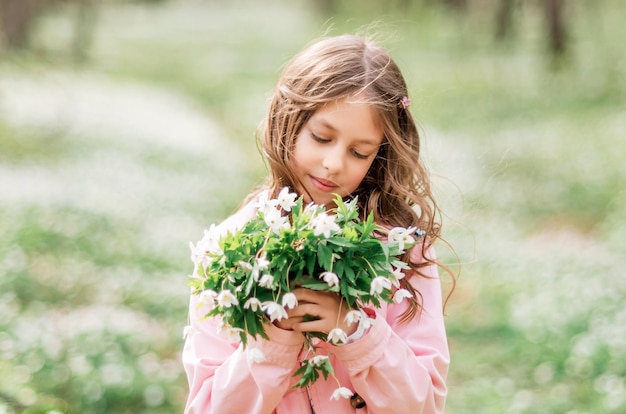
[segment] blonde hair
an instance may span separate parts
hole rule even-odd
[[[419,273],[419,268],[435,262],[424,254],[435,239],[440,238],[439,211],[431,190],[429,175],[420,157],[420,134],[406,104],[408,93],[405,81],[399,68],[388,53],[371,40],[351,34],[321,39],[303,50],[288,63],[278,81],[270,106],[268,115],[258,137],[269,171],[266,185],[274,196],[284,187],[296,188],[297,179],[293,173],[293,150],[296,139],[304,125],[317,110],[329,102],[356,97],[369,103],[378,115],[384,131],[383,141],[369,170],[359,187],[351,196],[358,196],[359,209],[364,217],[373,212],[376,221],[384,227],[415,226],[427,232],[422,249],[424,262],[410,264]],[[415,300],[401,318],[407,320],[421,311],[421,301]],[[404,279],[404,287],[419,295]],[[402,259],[409,260],[408,254]]]

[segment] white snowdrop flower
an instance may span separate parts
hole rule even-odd
[[[326,238],[330,238],[331,232],[338,232],[340,229],[339,225],[335,221],[335,217],[323,212],[320,213],[312,219],[311,224],[314,231],[314,235],[318,236],[322,233]]]
[[[287,217],[281,215],[280,211],[276,209],[268,210],[264,215],[264,220],[267,225],[275,234],[279,234],[282,228],[288,229],[290,226]]]
[[[267,302],[263,302],[261,308],[268,316],[272,322],[277,320],[279,321],[283,319],[287,319],[288,317],[287,313],[283,306],[279,304],[274,302],[269,301]]]
[[[298,304],[297,298],[296,297],[294,293],[290,292],[283,294],[282,303],[283,307],[285,307],[289,309],[291,309],[295,308]]]
[[[339,279],[336,273],[327,271],[325,271],[318,276],[325,281],[328,285],[329,287],[338,286],[339,284]]]
[[[320,210],[320,206],[314,203],[315,202],[311,202],[305,206],[303,213],[308,216],[312,218],[313,218],[317,215],[319,210]]]
[[[238,266],[247,271],[252,271],[253,267],[251,264],[242,260],[241,260],[237,262],[237,264]]]
[[[346,315],[344,319],[347,324],[351,325],[355,323],[359,323],[362,319],[362,315],[361,311],[357,310],[350,310]]]
[[[220,234],[215,225],[216,224],[212,224],[209,229],[205,229],[204,232],[203,237],[199,240],[195,246],[190,241],[190,248],[192,252],[192,262],[196,258],[200,256],[204,256],[208,253],[214,253],[221,254],[222,250],[220,249],[219,244]]]
[[[398,281],[404,278],[406,276],[401,268],[394,267],[392,273],[397,281]]]
[[[209,253],[219,254],[223,253],[219,245],[220,234],[215,225],[213,223],[208,230],[204,230],[204,237],[194,245],[191,241],[189,245],[191,252],[191,259],[194,264],[194,274],[196,273],[200,265],[201,265],[205,268],[211,264],[212,259],[206,255]]]
[[[406,289],[400,289],[395,292],[393,296],[393,300],[395,303],[399,303],[403,301],[406,298],[411,298],[414,296]]]
[[[295,201],[297,197],[297,193],[290,193],[288,187],[284,187],[280,192],[277,198],[277,201],[284,211],[291,211],[291,208],[296,205]]]
[[[220,232],[215,224],[211,224],[210,229],[205,229],[203,233],[203,237],[201,241],[206,248],[208,252],[219,253],[223,253],[219,247],[219,241],[221,236]]]
[[[207,290],[203,290],[199,295],[199,298],[202,303],[209,306],[209,307],[213,307],[215,303],[215,301],[218,295],[215,291],[209,289],[205,289]]]
[[[392,285],[390,280],[386,278],[381,276],[377,276],[372,280],[370,288],[370,295],[380,294],[385,289],[390,289]]]
[[[345,387],[340,387],[335,390],[330,398],[331,399],[339,400],[341,398],[349,399],[353,396],[353,392],[349,389]]]
[[[416,228],[414,227],[410,227],[406,229],[402,227],[395,227],[389,231],[388,236],[388,240],[391,242],[398,243],[398,248],[403,252],[406,244],[410,244],[415,242],[415,240],[411,235],[415,234]]]
[[[200,242],[196,245],[189,241],[189,245],[191,252],[190,258],[194,265],[194,274],[196,274],[199,267],[201,264],[205,268],[211,264],[212,260],[207,254],[206,248],[202,246]]]
[[[245,270],[251,272],[252,277],[254,281],[258,281],[259,276],[260,272],[268,267],[270,263],[265,257],[256,258],[253,265],[249,263],[244,261],[238,261],[238,265]]]
[[[183,328],[183,339],[187,339],[190,335],[191,336],[197,332],[195,328],[194,328],[190,325],[188,325]]]
[[[255,203],[255,207],[257,207],[258,211],[263,213],[264,215],[273,210],[276,210],[276,206],[278,205],[278,201],[274,199],[269,199],[269,190],[266,189],[260,193],[257,203]]]
[[[236,328],[226,324],[221,320],[217,328],[217,333],[222,336],[226,337],[230,342],[236,342],[241,340],[240,334],[244,330],[240,328]]]
[[[252,297],[251,296],[244,304],[244,309],[250,309],[255,312],[261,307],[261,303],[258,298]]]
[[[252,274],[253,280],[257,281],[259,277],[260,272],[268,267],[270,263],[265,257],[261,257],[256,259],[254,264],[252,268]]]
[[[261,363],[265,361],[266,359],[265,355],[263,353],[260,349],[256,348],[248,348],[247,351],[247,358],[250,364],[251,363]]]
[[[236,297],[232,294],[230,290],[227,289],[222,291],[217,295],[217,301],[219,305],[219,306],[223,307],[228,308],[239,303]]]
[[[328,342],[335,344],[342,344],[347,342],[348,338],[347,339],[347,334],[342,329],[338,328],[333,328],[329,333],[327,337]]]
[[[324,355],[317,355],[309,359],[309,363],[315,366],[319,367],[321,366],[329,359],[328,356]]]
[[[258,283],[259,286],[265,288],[272,289],[272,286],[274,282],[274,277],[270,274],[264,274],[260,279]]]

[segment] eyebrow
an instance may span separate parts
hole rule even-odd
[[[317,124],[331,131],[336,133],[337,129],[331,124],[324,119],[316,118],[311,119]],[[360,144],[365,144],[374,146],[378,146],[381,145],[384,140],[385,139],[381,139],[381,142],[377,142],[377,140],[373,138],[372,139],[362,138],[358,138],[360,139],[356,139],[356,142]]]

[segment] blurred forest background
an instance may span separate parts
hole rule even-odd
[[[199,240],[203,229],[227,216],[266,173],[253,138],[283,63],[314,38],[348,32],[375,33],[401,66],[411,87],[412,111],[423,129],[426,157],[445,216],[445,235],[462,262],[457,288],[446,309],[452,359],[447,413],[622,413],[626,411],[626,91],[626,3],[619,0],[305,0],[290,1],[216,0],[0,0],[0,413],[181,413],[187,389],[180,358],[188,295],[186,277],[191,270],[187,242]],[[440,256],[454,264],[454,255],[441,244]]]

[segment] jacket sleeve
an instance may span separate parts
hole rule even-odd
[[[355,391],[366,401],[368,412],[377,414],[384,413],[413,413],[434,414],[443,412],[447,390],[445,382],[449,364],[449,354],[443,316],[441,287],[436,265],[431,265],[422,269],[427,278],[415,274],[407,275],[411,284],[421,293],[423,309],[419,315],[407,322],[399,322],[399,317],[407,307],[406,303],[388,305],[386,313],[378,311],[374,324],[367,334],[359,340],[343,346],[334,347],[333,352],[346,368]],[[428,253],[434,258],[434,253],[431,249]]]
[[[182,354],[182,358],[189,384],[189,394],[184,413],[271,413],[288,390],[296,362],[303,344],[303,336],[299,333],[282,330],[270,324],[266,328],[270,341],[261,338],[257,340],[251,339],[245,349],[240,343],[231,341],[217,333],[219,317],[202,319],[202,308],[198,309],[198,298],[193,294],[190,303],[190,328]],[[261,362],[252,362],[248,360],[248,353],[255,348],[263,353],[265,360]]]

